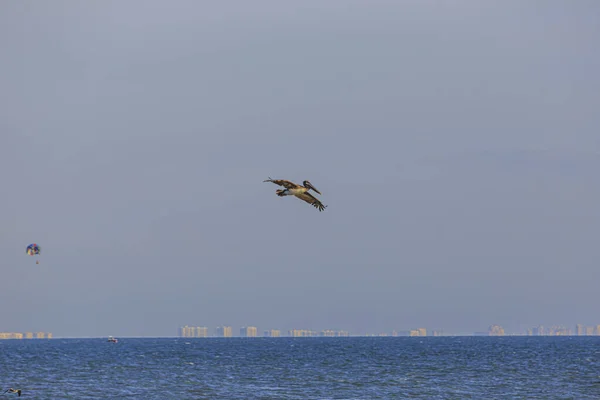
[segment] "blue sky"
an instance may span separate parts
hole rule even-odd
[[[4,170],[0,206],[0,263],[3,285],[0,295],[0,331],[50,331],[59,336],[174,336],[178,326],[256,325],[261,329],[280,328],[345,329],[354,332],[378,332],[423,327],[457,333],[483,330],[495,322],[514,332],[539,324],[597,324],[598,266],[600,138],[600,56],[597,50],[600,10],[598,2],[355,1],[253,2],[140,1],[52,2],[19,1],[0,4],[0,167]],[[308,178],[321,192],[327,210],[321,213],[297,199],[276,197],[276,185],[261,182],[269,176],[299,182]],[[39,266],[24,250],[31,241],[43,246]]]

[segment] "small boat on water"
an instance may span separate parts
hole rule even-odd
[[[109,336],[107,341],[113,343],[118,343],[118,339],[114,338],[113,336]]]

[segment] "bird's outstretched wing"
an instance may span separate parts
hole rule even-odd
[[[284,180],[274,180],[269,177],[269,179],[262,182],[271,182],[280,186],[282,186],[288,189],[291,189],[301,187],[301,186],[290,181]]]
[[[327,206],[322,204],[321,201],[320,201],[309,193],[307,192],[294,196],[312,205],[320,211],[323,211]]]

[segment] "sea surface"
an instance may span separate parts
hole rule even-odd
[[[600,337],[351,337],[347,338],[232,338],[228,339],[146,338],[123,338],[116,344],[97,339],[0,340],[0,383],[5,391],[9,387],[23,389],[22,399],[299,399],[600,399]],[[7,393],[0,398],[18,397]]]

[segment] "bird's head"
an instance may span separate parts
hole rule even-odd
[[[309,189],[311,189],[317,193],[321,195],[321,192],[316,189],[308,180],[306,180],[303,182],[303,186]]]

